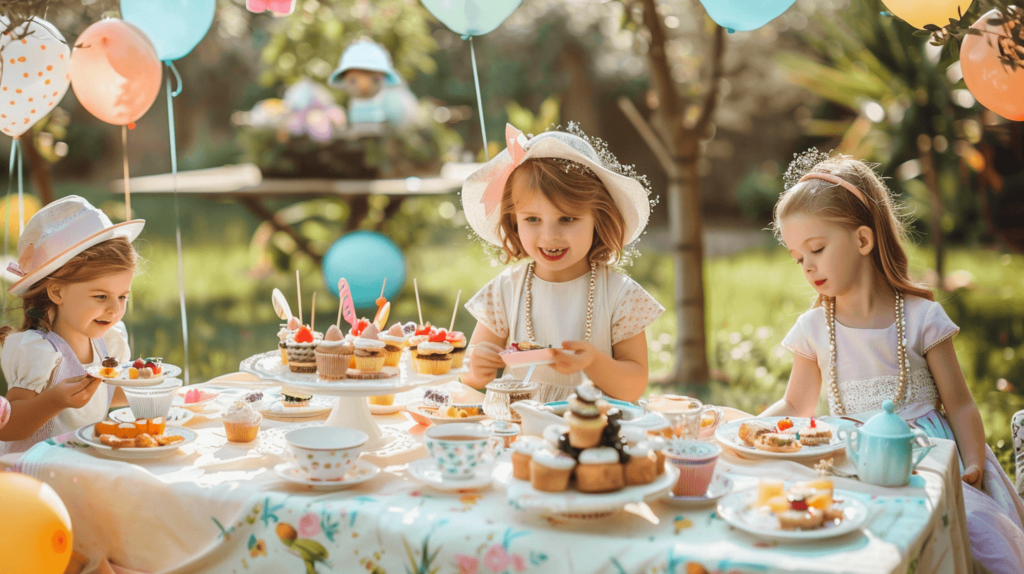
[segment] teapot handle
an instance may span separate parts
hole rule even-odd
[[[854,429],[840,428],[837,433],[837,436],[841,439],[843,439],[845,434],[847,456],[853,464],[855,468],[859,468],[858,450],[859,440],[859,430],[855,428]]]
[[[645,415],[649,413],[648,407],[648,403],[647,399],[642,398],[638,400],[638,404],[640,405],[642,410],[642,414]]]
[[[912,468],[916,468],[934,446],[930,441],[929,437],[923,430],[915,428],[913,430],[915,437],[914,441],[915,443],[913,451],[916,451],[913,462]]]

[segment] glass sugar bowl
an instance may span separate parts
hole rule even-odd
[[[510,408],[513,403],[523,400],[532,400],[538,388],[537,384],[533,382],[527,382],[507,376],[486,385],[486,393],[483,405],[484,413],[493,420],[514,423],[521,422],[519,414]]]

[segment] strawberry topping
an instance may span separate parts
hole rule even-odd
[[[305,326],[301,326],[296,334],[295,338],[295,342],[300,343],[312,343],[314,340],[313,334],[309,328]]]
[[[360,318],[357,322],[355,326],[351,330],[351,334],[356,337],[360,336],[365,329],[370,325],[370,321],[364,318]]]
[[[445,342],[448,332],[444,329],[440,329],[430,333],[429,338],[429,342]]]
[[[433,328],[429,322],[424,325],[418,326],[414,334],[417,335],[430,335],[433,330]]]

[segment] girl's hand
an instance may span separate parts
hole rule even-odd
[[[474,380],[485,384],[493,380],[497,377],[497,371],[505,367],[505,363],[498,354],[505,349],[499,346],[489,342],[481,342],[474,346],[472,353],[470,355],[469,366],[470,374]]]
[[[980,490],[982,486],[984,471],[977,465],[969,465],[964,471],[962,477],[962,481]]]
[[[67,408],[81,408],[88,404],[98,389],[101,379],[87,375],[72,377],[59,382],[52,387],[51,391],[57,395],[59,401]]]
[[[583,370],[589,367],[594,361],[596,354],[600,352],[596,347],[589,342],[585,341],[563,341],[561,350],[556,349],[554,353],[555,362],[552,368],[562,374],[569,375]],[[576,351],[575,354],[563,352],[565,351]]]

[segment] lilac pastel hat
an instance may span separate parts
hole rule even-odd
[[[18,261],[8,265],[7,271],[19,278],[9,289],[10,293],[20,296],[30,289],[33,285],[58,269],[82,251],[110,239],[122,237],[131,242],[137,238],[145,224],[145,220],[133,220],[114,225],[105,213],[93,206],[82,197],[72,195],[57,200],[45,206],[29,220],[18,242]]]

